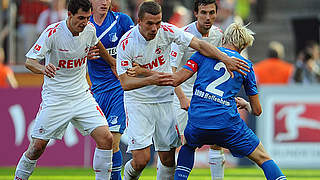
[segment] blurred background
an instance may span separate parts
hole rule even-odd
[[[235,21],[241,21],[256,33],[254,45],[246,51],[245,55],[253,62],[260,93],[260,99],[263,106],[263,114],[257,118],[253,117],[245,112],[240,112],[243,118],[258,135],[266,149],[282,168],[320,168],[320,51],[319,47],[320,33],[320,0],[314,0],[218,0],[218,15],[215,25],[225,30],[228,25]],[[50,24],[65,19],[67,15],[66,4],[68,0],[1,0],[0,7],[0,114],[1,124],[0,135],[3,146],[0,150],[1,157],[0,166],[15,166],[20,156],[25,150],[29,143],[28,133],[31,128],[41,100],[41,87],[43,80],[43,76],[33,74],[24,67],[25,55],[35,42],[42,31]],[[71,125],[62,141],[51,141],[49,147],[39,161],[39,166],[90,166],[94,146],[89,137],[82,137]],[[157,0],[163,6],[163,21],[182,27],[194,21],[192,0]],[[112,0],[112,10],[127,13],[136,23],[137,15],[137,7],[144,0]],[[196,167],[207,167],[207,146],[197,151],[196,160]],[[231,167],[246,165],[253,165],[246,159],[236,159],[227,154],[227,166]],[[121,147],[126,160],[131,156],[125,153],[125,136]],[[54,158],[61,154],[67,158]],[[238,96],[244,96],[243,91]]]

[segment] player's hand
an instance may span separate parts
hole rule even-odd
[[[179,100],[180,104],[180,108],[184,110],[188,111],[188,109],[190,105],[191,100],[187,97],[180,99]]]
[[[45,66],[45,68],[43,72],[43,74],[50,78],[54,78],[55,74],[56,76],[56,71],[60,69],[60,67],[55,67],[53,64],[49,63],[49,64]]]
[[[88,54],[88,56],[87,56],[89,60],[92,60],[100,58],[99,49],[97,46],[94,46],[90,47]]]
[[[249,101],[248,103],[245,99],[244,99],[240,97],[236,97],[235,99],[236,103],[238,109],[244,109],[248,111],[250,114],[252,111]]]
[[[139,71],[141,71],[140,68],[142,68],[140,65],[134,62],[132,64],[132,68],[127,69],[127,72],[125,72],[129,75],[127,76],[136,77],[139,75]]]
[[[244,61],[237,58],[229,58],[229,60],[225,61],[224,62],[226,66],[227,70],[230,74],[233,79],[234,75],[232,71],[236,71],[243,75],[247,75],[245,74],[247,73],[243,72],[244,71],[249,72],[250,72],[249,68],[248,63]],[[243,70],[242,72],[241,70],[242,70]]]
[[[153,82],[152,84],[160,86],[173,86],[173,83],[174,79],[172,74],[160,72],[157,72],[153,73],[150,77],[152,82]]]

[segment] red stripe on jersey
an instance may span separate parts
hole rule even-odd
[[[174,33],[174,32],[171,27],[172,27],[174,26],[164,25],[159,26],[165,30],[163,31],[167,31],[173,33]]]
[[[96,106],[97,109],[103,117],[105,117],[102,111],[99,106]]]
[[[198,68],[198,67],[197,63],[190,59],[190,60],[187,61],[186,66],[187,66],[192,69],[193,72],[197,72]]]
[[[49,32],[48,37],[49,37],[57,31],[57,27],[61,24],[59,23],[57,24],[52,28],[49,28],[46,32],[50,31]]]
[[[128,41],[130,37],[129,37],[132,32],[132,30],[120,43],[124,51],[126,47],[126,46],[128,43]]]

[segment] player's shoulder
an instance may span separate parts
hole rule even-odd
[[[187,32],[192,33],[194,28],[196,27],[196,22],[193,22],[189,24],[183,27],[182,26],[183,31]]]
[[[86,27],[85,26],[86,31],[91,31],[95,32],[96,30],[95,25],[91,22],[89,21]]]
[[[134,27],[125,33],[121,38],[118,45],[122,50],[126,50],[127,48],[128,47],[133,46],[135,44],[136,38],[137,36],[138,38],[137,30],[138,32],[138,26],[136,26]]]
[[[63,32],[63,25],[64,21],[62,21],[55,23],[51,24],[43,31],[44,35],[48,38],[51,38],[62,32]]]
[[[214,25],[212,25],[210,29],[211,32],[216,34],[223,35],[223,30],[218,27]]]
[[[158,30],[162,30],[161,31],[166,33],[166,32],[174,34],[175,32],[180,30],[179,28],[172,24],[164,22],[161,22],[160,29]]]

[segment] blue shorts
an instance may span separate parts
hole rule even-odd
[[[188,123],[184,132],[185,137],[188,145],[189,145],[195,148],[197,147],[201,147],[204,145],[213,145],[215,144],[225,148],[229,149],[233,156],[238,157],[242,157],[250,155],[256,148],[259,144],[260,140],[258,138],[251,129],[247,126],[245,122],[241,120],[239,123],[231,127],[220,129],[200,129],[195,127],[189,123]]]
[[[115,88],[102,93],[94,93],[93,95],[106,117],[107,121],[108,121],[109,129],[112,132],[120,132],[122,135],[126,127],[126,117],[124,107],[123,94],[123,90],[120,88]]]

